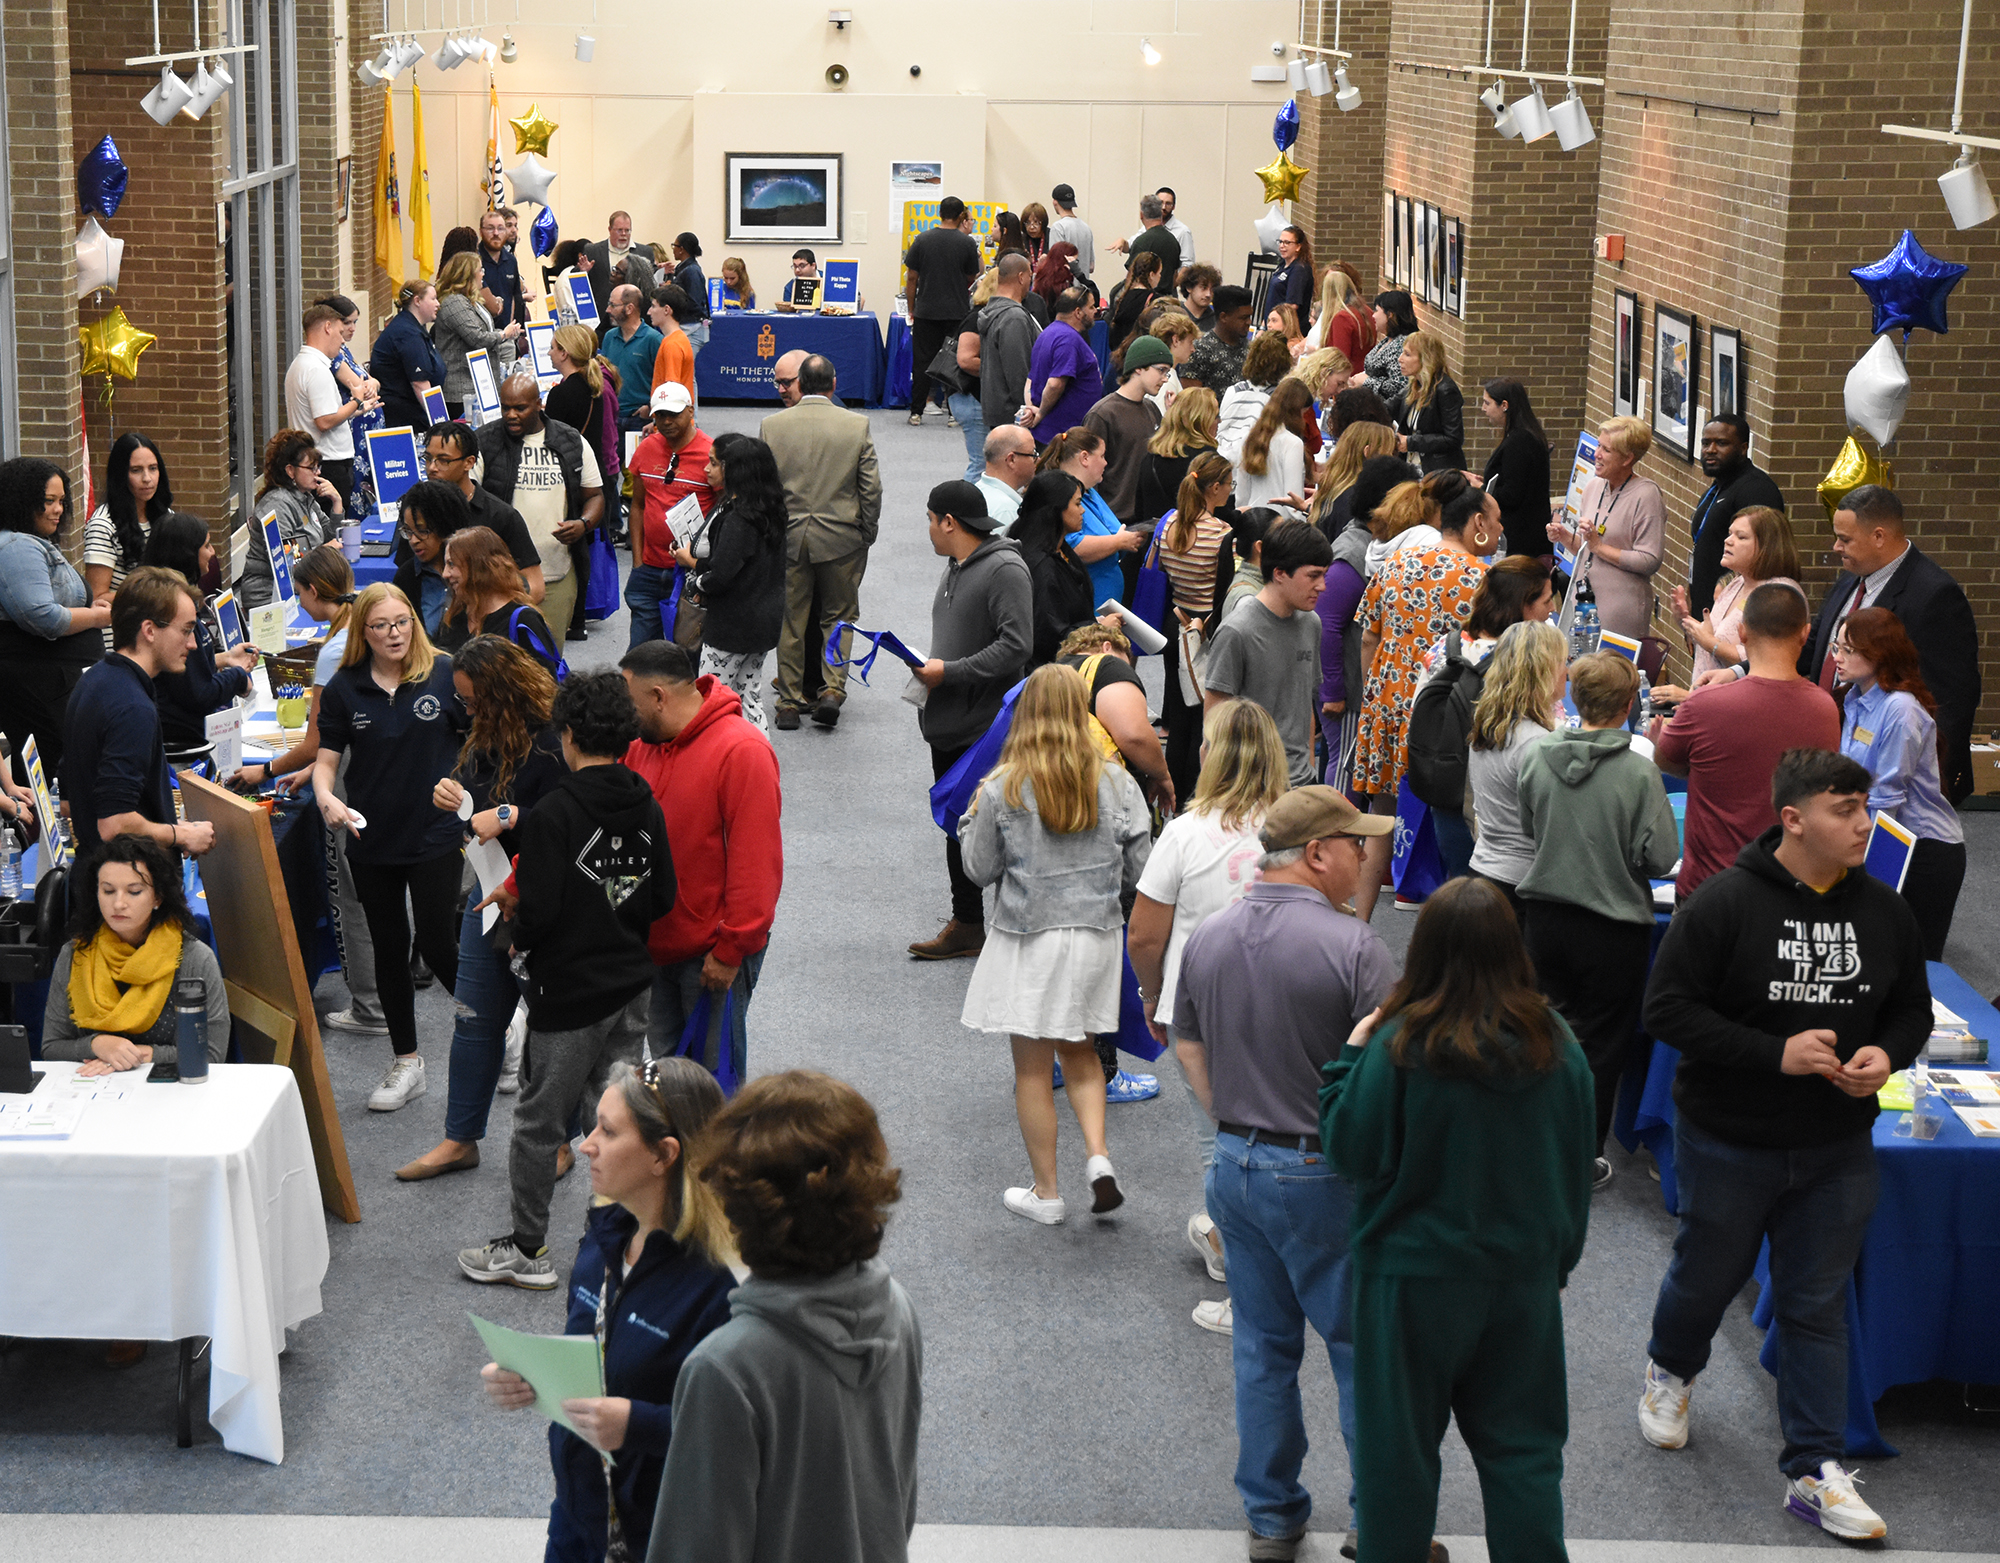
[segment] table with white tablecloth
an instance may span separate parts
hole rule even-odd
[[[148,1083],[144,1069],[108,1077],[126,1089],[123,1099],[89,1101],[73,1134],[65,1140],[0,1140],[0,1334],[26,1337],[172,1341],[199,1335],[212,1340],[208,1415],[229,1450],[277,1463],[284,1458],[278,1358],[286,1347],[285,1329],[319,1313],[329,1250],[313,1148],[292,1071],[277,1066],[217,1064],[206,1084]],[[79,1065],[43,1061],[37,1097],[58,1092]]]

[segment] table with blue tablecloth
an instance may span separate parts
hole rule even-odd
[[[909,400],[913,362],[912,335],[907,317],[897,314],[890,317],[888,328],[887,367],[882,398],[884,406],[906,406]],[[1100,318],[1091,328],[1088,339],[1102,374],[1109,373],[1108,322]]]
[[[788,351],[802,350],[829,358],[835,368],[838,394],[848,405],[877,405],[883,394],[884,351],[879,318],[871,311],[848,316],[726,312],[711,317],[709,340],[696,358],[696,390],[701,399],[779,400],[771,366]]]
[[[380,582],[388,583],[395,573],[396,565],[392,552],[352,555],[349,561],[353,569],[358,589]],[[378,516],[361,522],[362,541],[364,545],[386,546],[393,550],[396,523],[391,519],[383,519]]]

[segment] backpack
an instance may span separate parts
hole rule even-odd
[[[1460,631],[1452,631],[1446,643],[1446,669],[1421,687],[1413,703],[1408,728],[1407,777],[1411,792],[1425,804],[1451,812],[1462,812],[1465,805],[1472,712],[1479,698],[1490,657],[1475,666],[1462,655]]]
[[[524,636],[522,621],[523,605],[517,605],[510,616],[508,627],[508,638],[523,649],[536,652],[555,664],[554,677],[558,684],[564,683],[569,675],[567,663],[558,649],[553,649],[537,644],[539,638],[530,627]]]

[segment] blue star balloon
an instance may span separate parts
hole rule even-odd
[[[1910,330],[1920,328],[1942,335],[1947,333],[1946,298],[1970,268],[1929,255],[1907,229],[1889,254],[1875,263],[1850,269],[1850,274],[1872,301],[1874,335],[1899,328],[1907,341]]]
[[[1295,100],[1288,97],[1275,117],[1272,133],[1273,142],[1281,152],[1287,150],[1296,142],[1300,127],[1299,112]]]
[[[559,240],[558,223],[552,209],[545,205],[531,225],[531,243],[534,255],[538,258],[545,258],[553,252]]]
[[[78,166],[77,187],[81,209],[108,217],[114,216],[126,192],[129,179],[129,170],[110,135],[106,135],[85,157]]]

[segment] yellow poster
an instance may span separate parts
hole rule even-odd
[[[903,208],[902,235],[899,256],[906,253],[918,234],[939,223],[938,201],[906,201]],[[998,214],[1009,209],[1006,203],[986,202],[967,202],[966,206],[973,219],[972,235],[980,242],[983,259],[990,264],[994,225]],[[899,293],[907,286],[907,271],[899,269],[898,288]]]

